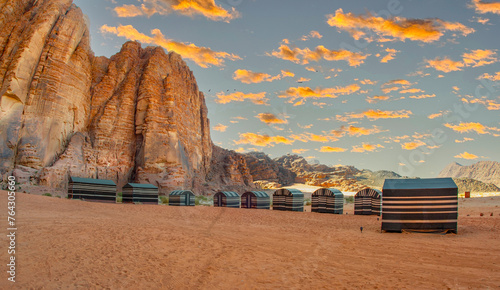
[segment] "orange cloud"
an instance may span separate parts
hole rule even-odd
[[[314,38],[321,39],[323,36],[317,31],[312,31],[307,35],[302,36],[301,40],[304,41],[309,40],[307,39]]]
[[[447,127],[457,132],[462,133],[473,131],[474,131],[478,134],[491,134],[490,130],[491,131],[500,131],[500,129],[493,127],[488,127],[476,122],[468,122],[464,123],[462,122],[458,125],[453,125],[448,123],[444,124]]]
[[[338,147],[324,146],[322,147],[321,147],[319,151],[322,152],[344,152],[348,149]]]
[[[245,94],[241,92],[237,92],[226,95],[222,92],[218,93],[217,94],[217,98],[214,102],[221,104],[225,104],[229,103],[233,101],[242,102],[246,100],[249,100],[255,104],[260,105],[267,105],[269,100],[266,96],[266,92],[255,93],[257,94],[251,93]]]
[[[309,149],[292,149],[292,153],[299,154],[301,154],[305,152],[309,151]]]
[[[219,124],[213,127],[214,130],[222,132],[225,132],[228,126],[223,125],[219,123]]]
[[[360,113],[355,113],[347,114],[346,118],[354,119],[358,119],[365,118],[365,117],[371,120],[380,119],[402,118],[409,118],[409,115],[412,115],[412,112],[408,110],[391,111],[387,111],[375,110],[371,109]]]
[[[367,79],[363,79],[365,80],[361,80],[360,83],[364,85],[373,85],[377,84],[378,81],[374,81]]]
[[[487,2],[479,0],[472,0],[472,3],[468,6],[475,9],[477,13],[483,14],[488,13],[500,14],[500,2]]]
[[[117,7],[114,10],[118,17],[126,17],[147,16],[149,17],[155,14],[166,15],[172,12],[187,16],[201,15],[213,21],[223,21],[228,22],[231,20],[240,16],[239,12],[233,7],[231,12],[215,4],[214,0],[143,0],[144,3],[140,6],[130,5],[125,5]]]
[[[285,118],[285,120],[279,118],[273,114],[271,113],[261,113],[256,116],[260,121],[267,124],[287,124],[288,122]]]
[[[409,89],[402,90],[398,93],[415,93],[424,92],[423,90],[416,88],[411,88]]]
[[[391,80],[382,84],[382,88],[383,87],[390,85],[397,85],[408,86],[412,84],[407,80],[401,79],[394,79],[396,80]]]
[[[387,96],[375,96],[371,97],[367,97],[366,100],[369,103],[376,103],[380,101],[385,101],[389,99],[391,97]]]
[[[306,143],[310,141],[315,142],[323,142],[321,143],[332,141],[330,142],[336,141],[339,139],[334,136],[324,135],[319,135],[311,133],[303,133],[301,134],[294,134],[289,137],[291,138]]]
[[[438,19],[408,19],[401,17],[395,17],[387,19],[369,14],[363,15],[355,15],[352,13],[344,13],[341,8],[335,11],[335,15],[327,15],[327,23],[331,26],[349,32],[354,39],[364,38],[368,41],[373,41],[375,36],[367,31],[375,32],[378,42],[393,41],[397,40],[404,41],[407,39],[414,41],[419,41],[427,43],[433,42],[439,40],[445,31],[459,31],[465,36],[473,32],[475,30],[457,22],[448,22]]]
[[[364,152],[369,151],[367,152],[372,152],[378,148],[383,148],[385,147],[379,144],[374,145],[370,144],[363,144],[360,146],[353,146],[351,152],[363,153]]]
[[[422,95],[414,96],[410,96],[410,98],[417,99],[432,98],[436,97],[436,95],[435,94],[429,95],[431,94],[420,94]]]
[[[388,54],[381,59],[380,62],[382,63],[386,63],[390,60],[394,59],[395,56],[397,52],[401,52],[395,49],[386,48],[386,50],[385,50]]]
[[[284,98],[289,98],[291,103],[295,101],[295,100],[300,98],[304,99],[311,98],[315,99],[320,98],[336,98],[340,95],[352,94],[353,93],[359,91],[360,87],[358,84],[352,84],[344,87],[324,88],[325,89],[318,87],[314,89],[307,87],[291,87],[285,91],[280,93],[277,97]]]
[[[131,25],[112,27],[104,24],[100,29],[101,33],[107,33],[114,34],[121,37],[124,37],[130,40],[137,41],[148,44],[153,44],[158,45],[170,51],[174,51],[179,54],[184,58],[190,59],[200,66],[204,68],[208,67],[212,65],[217,66],[223,66],[225,59],[233,60],[242,59],[237,55],[224,52],[217,52],[205,47],[198,47],[193,44],[186,44],[178,42],[165,38],[159,29],[154,29],[151,31],[152,37],[146,35],[138,31]]]
[[[432,114],[427,117],[430,119],[435,119],[435,118],[443,116],[444,112],[440,112],[438,113]]]
[[[273,56],[285,60],[291,61],[295,63],[308,64],[312,61],[317,62],[322,59],[329,61],[336,61],[343,60],[348,62],[350,66],[356,67],[363,63],[365,59],[370,55],[353,52],[346,50],[330,50],[321,45],[316,47],[313,51],[308,48],[303,49],[297,48],[291,48],[287,45],[283,44],[279,47],[278,51],[274,51],[266,54],[269,56]]]
[[[487,79],[493,81],[500,81],[500,72],[497,72],[493,75],[491,75],[487,73],[485,73],[478,78],[479,79]]]
[[[460,99],[465,103],[476,103],[484,105],[488,110],[500,110],[500,103],[499,103],[494,100],[487,99],[486,97],[476,98],[467,95],[467,97],[470,99],[464,98]]]
[[[466,66],[478,67],[498,62],[498,58],[496,56],[496,52],[492,50],[484,49],[486,50],[480,49],[476,49],[478,50],[473,50],[472,49],[470,53],[464,53],[463,56],[463,61]]]
[[[453,71],[461,71],[461,68],[465,66],[462,62],[458,61],[454,61],[446,57],[442,58],[437,58],[433,60],[425,60],[427,63],[427,68],[431,67],[439,71],[442,71],[447,73]]]
[[[235,144],[250,144],[255,146],[264,147],[273,146],[276,144],[291,144],[295,141],[282,136],[277,136],[261,135],[253,133],[243,133],[239,135],[240,139],[240,140],[235,141]]]
[[[419,140],[418,140],[414,142],[407,142],[403,144],[401,144],[402,149],[408,150],[412,150],[424,145],[425,145],[425,143]]]
[[[453,157],[458,158],[467,159],[471,160],[479,158],[477,157],[479,156],[466,152],[459,154]]]
[[[254,71],[246,70],[239,69],[234,72],[233,77],[234,80],[238,80],[242,82],[243,83],[249,84],[254,83],[259,83],[264,81],[269,82],[271,82],[275,80],[278,80],[284,77],[292,77],[295,75],[291,72],[282,70],[282,74],[276,76],[272,76],[268,74],[264,73],[252,72]]]
[[[297,82],[302,83],[303,82],[307,82],[311,80],[310,78],[306,78],[302,77],[298,79]]]
[[[475,139],[471,138],[468,138],[466,137],[462,140],[455,140],[456,143],[463,143],[468,141],[472,141]]]

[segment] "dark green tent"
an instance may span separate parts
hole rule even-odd
[[[172,206],[195,206],[195,196],[193,192],[188,190],[174,190],[176,191],[172,191],[169,195],[169,205]]]
[[[241,197],[241,207],[244,208],[269,209],[270,209],[270,197],[266,192],[260,191],[249,191],[244,193]]]
[[[304,194],[300,190],[294,189],[287,189],[283,188],[275,191],[273,195],[273,210],[297,211],[303,212],[304,207]]]
[[[128,183],[123,187],[122,192],[122,203],[133,203],[154,204],[158,204],[158,188],[155,186],[150,184]]]
[[[334,188],[320,188],[313,193],[311,197],[311,211],[314,212],[326,213],[339,214],[343,214],[344,197],[343,193],[339,190]]]
[[[369,188],[365,188],[355,194],[354,198],[355,202],[354,207],[354,215],[376,215],[380,216],[381,212],[381,202],[382,192],[376,189]]]
[[[214,207],[225,207],[240,208],[240,196],[238,193],[230,191],[220,191],[215,194],[213,199],[214,205]]]
[[[109,180],[96,179],[75,177],[70,177],[68,187],[68,197],[72,199],[79,199],[88,201],[111,202],[116,202],[116,185],[113,181]]]

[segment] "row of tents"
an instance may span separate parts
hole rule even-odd
[[[370,188],[363,189],[354,195],[354,215],[382,215],[382,230],[387,231],[417,230],[428,231],[457,231],[458,205],[458,189],[452,178],[433,178],[429,179],[386,179],[382,191]],[[71,177],[68,188],[68,194],[69,198],[109,202],[116,202],[116,184],[110,180],[105,180]],[[220,191],[213,196],[214,207],[271,209],[271,198],[265,191],[248,191],[241,195],[232,191]],[[343,214],[344,196],[340,190],[333,188],[320,188],[311,195],[311,211],[320,213]],[[158,204],[158,188],[149,184],[128,183],[122,189],[122,203],[135,203]],[[277,189],[273,194],[272,203],[273,210],[304,212],[304,195],[299,189]],[[184,190],[176,190],[169,193],[169,205],[176,206],[195,206],[195,196],[192,191]]]

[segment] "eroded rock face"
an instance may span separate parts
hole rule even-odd
[[[475,179],[481,181],[485,183],[492,183],[500,187],[500,162],[492,161],[480,161],[468,166],[463,166],[455,162],[451,163],[447,166],[439,173],[438,177],[442,177],[467,178]]]
[[[288,185],[293,184],[295,180],[295,173],[294,173],[280,165],[275,161],[273,160],[263,152],[251,152],[244,155],[247,164],[249,168],[254,181],[266,181],[273,182],[273,184],[268,186],[277,186]]]
[[[199,90],[193,74],[178,54],[171,52],[167,54],[161,47],[142,48],[138,42],[125,42],[120,52],[110,58],[95,57],[89,46],[89,35],[85,15],[69,0],[9,0],[0,2],[0,51],[2,55],[0,62],[0,174],[5,175],[18,172],[29,183],[64,188],[70,175],[114,180],[119,188],[128,182],[151,183],[160,187],[162,194],[177,188],[202,189],[212,165],[212,145],[204,95]],[[245,175],[245,164],[231,154],[226,159],[226,172],[217,172],[223,176],[224,184],[239,185],[252,184]]]

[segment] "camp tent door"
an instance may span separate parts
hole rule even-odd
[[[218,207],[222,207],[223,206],[222,199],[222,195],[219,195],[218,202]]]
[[[247,208],[251,208],[251,196],[249,193],[246,197]]]
[[[371,198],[369,197],[364,197],[362,203],[363,213],[367,214],[371,214],[371,209],[372,205]]]

